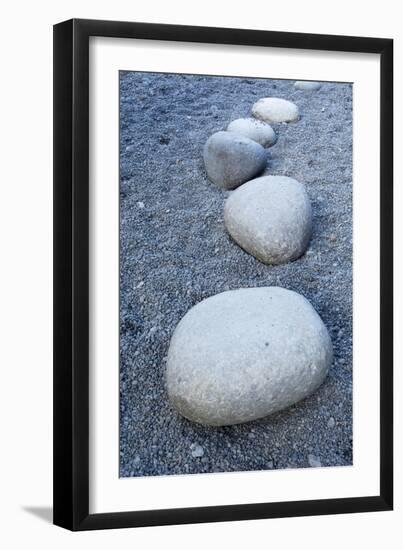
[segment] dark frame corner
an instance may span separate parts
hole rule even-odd
[[[387,39],[319,35],[234,29],[228,29],[73,19],[54,26],[54,524],[72,530],[83,530],[239,520],[391,510],[393,506],[393,173],[393,40]],[[91,36],[146,39],[323,50],[380,54],[381,58],[381,190],[381,373],[380,412],[381,420],[380,495],[353,498],[254,504],[99,514],[89,514],[89,347],[88,343],[89,331],[89,239],[88,222],[89,214],[88,169],[89,133],[88,129],[89,107],[89,40]]]

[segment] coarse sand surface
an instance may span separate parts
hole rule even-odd
[[[294,89],[294,80],[277,80],[120,72],[120,476],[140,476],[348,465],[352,465],[352,84],[325,82],[319,90],[313,92]],[[169,404],[164,381],[164,371],[170,339],[177,324],[190,308],[205,298],[230,289],[273,285],[292,289],[304,295],[313,305],[327,326],[333,342],[334,360],[327,379],[312,396],[285,410],[258,421],[227,427],[213,428],[195,424],[181,417]],[[264,175],[287,175],[305,184],[313,209],[313,236],[305,256],[291,263],[278,266],[264,265],[238,247],[225,230],[223,219],[223,204],[229,194],[209,181],[204,170],[202,153],[204,144],[212,133],[225,129],[230,121],[250,115],[252,105],[261,97],[282,97],[297,104],[301,117],[299,122],[273,125],[279,140],[269,151],[269,159]]]

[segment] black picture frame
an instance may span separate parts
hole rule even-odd
[[[224,521],[391,510],[393,505],[393,233],[393,41],[389,39],[318,35],[280,32],[73,19],[54,26],[54,524],[72,530],[84,530]],[[93,36],[288,48],[381,54],[380,190],[381,206],[380,339],[380,494],[352,498],[247,504],[190,508],[89,514],[89,205],[89,38]]]

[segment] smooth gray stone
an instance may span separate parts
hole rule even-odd
[[[320,89],[321,85],[321,83],[312,81],[296,81],[294,85],[295,88],[299,90],[310,91],[316,91]]]
[[[327,426],[330,428],[334,428],[336,423],[334,418],[332,417],[330,417],[327,423]]]
[[[191,447],[191,453],[193,458],[199,458],[203,457],[204,453],[204,450],[200,445],[196,444],[192,444]]]
[[[226,228],[234,240],[246,251],[264,263],[269,264],[282,264],[299,258],[306,251],[312,232],[312,215],[310,202],[303,185],[294,179],[283,176],[264,176],[250,181],[232,193],[226,201],[224,208],[224,220]]]
[[[268,147],[273,145],[276,143],[277,137],[274,131],[270,125],[262,121],[252,118],[241,118],[233,121],[228,125],[227,130],[244,136],[255,141],[264,147]]]
[[[255,103],[252,108],[252,113],[254,117],[269,123],[293,122],[299,119],[299,111],[297,106],[293,103],[284,99],[270,97],[272,98],[262,98]]]
[[[205,144],[203,153],[205,166],[207,174],[210,180],[220,186],[226,189],[233,189],[262,172],[266,166],[268,154],[264,148],[253,140],[231,132],[219,131],[211,136]]]
[[[298,293],[278,287],[264,287],[232,290],[207,298],[189,310],[178,325],[171,340],[167,361],[166,380],[169,399],[178,412],[188,419],[198,423],[215,426],[236,424],[258,419],[285,408],[305,398],[318,388],[325,378],[332,361],[332,345],[327,329],[310,303]]]

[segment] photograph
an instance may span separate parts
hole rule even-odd
[[[119,303],[120,375],[119,474],[120,478],[312,468],[346,467],[353,466],[353,84],[349,82],[320,82],[251,77],[119,71],[119,224],[120,276]]]

